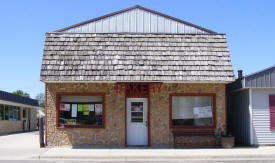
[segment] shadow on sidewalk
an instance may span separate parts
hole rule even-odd
[[[194,149],[210,149],[208,150],[215,149],[225,149],[220,146],[208,147],[203,146],[201,147],[182,147],[174,146],[170,147],[164,146],[129,146],[125,147],[107,146],[104,147],[100,146],[72,146],[69,148],[76,149],[163,149],[167,150],[171,149],[186,149],[190,150]],[[256,149],[260,147],[256,146],[242,146],[238,145],[231,149]]]

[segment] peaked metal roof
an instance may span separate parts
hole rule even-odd
[[[123,22],[126,22],[130,25],[127,21],[129,18],[124,18],[129,15],[126,15],[126,16],[122,14],[130,11],[136,9],[150,13],[160,17],[163,22],[158,22],[158,18],[153,17],[157,20],[155,21],[151,21],[151,17],[148,16],[144,18],[141,18],[140,23],[137,22],[137,23],[132,26],[136,26],[139,24],[144,23],[144,19],[150,19],[150,23],[152,24],[152,22],[158,25],[158,24],[165,27],[165,24],[163,18],[167,20],[170,20],[171,22],[166,23],[166,25],[170,32],[165,32],[168,30],[153,29],[152,31],[152,25],[151,25],[149,24],[147,28],[150,28],[150,30],[147,30],[141,33],[186,33],[186,28],[188,31],[188,33],[205,34],[217,34],[217,33],[208,29],[199,26],[168,15],[137,5],[132,7],[128,8],[115,12],[99,17],[82,22],[71,26],[67,27],[54,31],[55,32],[62,32],[83,33],[117,33],[116,29],[111,32],[112,30],[104,30],[103,28],[110,28],[114,27],[110,25],[110,21],[104,24],[102,23],[98,23],[98,27],[95,23],[100,21],[105,20],[114,16],[122,15],[121,21],[116,19],[115,17],[113,21],[119,21],[120,25],[118,26],[124,26]],[[140,31],[136,30],[126,29],[128,30],[120,30],[120,32],[124,32],[139,33],[139,32]],[[171,29],[172,24],[176,30],[177,31],[172,31]],[[142,17],[144,17],[144,13],[141,13]],[[101,28],[103,29],[101,30],[96,30],[97,27],[97,29]],[[119,23],[115,22],[115,26]],[[132,22],[133,24],[133,20],[131,20]]]
[[[271,66],[267,68],[261,70],[247,75],[243,77],[247,77],[245,78],[249,77],[253,77],[255,75],[267,72],[268,71],[275,71],[275,65]]]
[[[270,67],[269,67],[259,71],[253,73],[245,76],[241,78],[236,79],[235,82],[233,82],[227,85],[228,89],[232,91],[233,90],[245,88],[275,88],[275,65]]]
[[[270,67],[269,67],[260,71],[253,73],[244,77],[244,87],[255,88],[275,88],[275,65]]]
[[[34,106],[39,106],[38,102],[37,100],[25,97],[10,93],[3,91],[0,90],[0,100],[12,102],[23,104]]]

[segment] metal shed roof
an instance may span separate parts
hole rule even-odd
[[[17,95],[3,91],[0,90],[0,100],[12,102],[16,102],[17,103],[29,105],[34,106],[39,106],[38,101],[34,99],[29,98]]]
[[[269,67],[260,71],[253,73],[244,77],[244,81],[245,83],[244,87],[249,88],[275,88],[275,65],[270,67]]]
[[[269,67],[260,71],[247,75],[241,78],[236,79],[235,82],[233,82],[227,85],[228,90],[232,91],[234,90],[246,88],[275,88],[275,65],[270,67]]]

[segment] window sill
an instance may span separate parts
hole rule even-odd
[[[215,128],[211,127],[212,128],[200,128],[202,129],[194,128],[188,128],[190,129],[184,128],[185,129],[181,128],[172,128],[172,131],[173,135],[177,136],[184,135],[214,135],[215,133]]]
[[[184,126],[184,125],[179,126],[181,125],[175,126],[172,125],[170,128],[173,129],[194,129],[192,130],[201,129],[215,129],[215,126],[214,125],[210,126],[192,126],[188,125]]]
[[[102,125],[61,125],[56,127],[57,129],[72,128],[89,128],[100,129],[104,129],[104,126]]]

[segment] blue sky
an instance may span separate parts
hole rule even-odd
[[[45,1],[31,0],[27,0],[23,1],[19,0],[2,0],[0,4],[0,80],[0,90],[11,92],[20,89],[31,94],[33,98],[39,93],[44,91],[44,83],[40,82],[40,72],[43,50],[43,45],[45,33],[49,32],[83,21],[136,5],[140,5],[192,23],[212,30],[221,33],[226,33],[235,75],[238,69],[243,69],[245,75],[255,72],[275,64],[275,1],[271,0],[262,1],[244,0],[240,1],[236,0],[191,0],[173,0],[169,1],[159,0],[102,0],[98,1],[86,0],[49,0]]]

